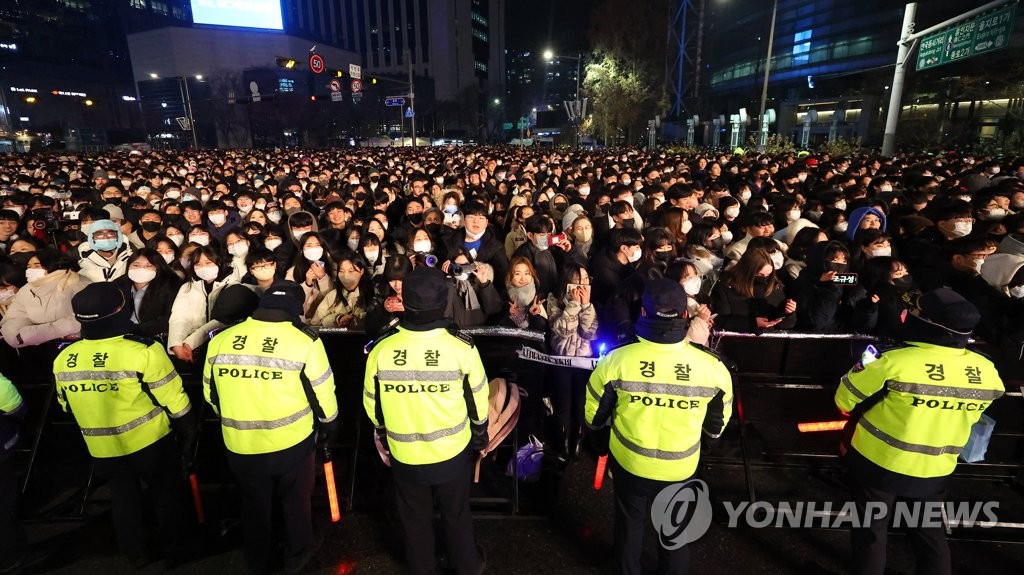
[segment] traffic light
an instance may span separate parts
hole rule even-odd
[[[334,70],[329,70],[328,72],[330,77],[336,78],[340,78],[344,77],[344,73],[342,70],[336,69]]]
[[[296,60],[292,58],[282,57],[276,57],[276,64],[280,67],[290,70],[295,68],[297,64]]]
[[[378,79],[375,77],[371,77],[371,84],[376,84],[378,83]]]

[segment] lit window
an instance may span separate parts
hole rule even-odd
[[[146,9],[147,5],[146,0],[131,0],[130,5],[132,8],[139,9]]]
[[[812,33],[810,29],[794,34],[794,44],[792,50],[792,65],[796,66],[801,65],[806,65],[809,61],[809,56]]]

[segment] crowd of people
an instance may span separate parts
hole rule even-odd
[[[977,335],[996,343],[1019,346],[1024,337],[1024,162],[955,153],[845,157],[799,154],[695,154],[634,150],[576,151],[506,148],[409,148],[264,151],[225,151],[10,155],[0,162],[0,327],[5,342],[16,348],[77,335],[80,327],[70,310],[71,297],[90,282],[114,281],[133,302],[138,333],[161,338],[178,363],[196,362],[212,330],[226,323],[240,291],[225,289],[237,283],[258,294],[277,282],[297,282],[305,295],[302,320],[311,326],[363,330],[373,335],[404,312],[402,279],[417,266],[439,266],[450,282],[447,316],[460,328],[496,325],[545,331],[551,354],[594,357],[598,340],[613,345],[631,340],[645,284],[663,277],[679,282],[688,294],[689,340],[703,345],[713,331],[896,334],[914,293],[949,285],[983,311]],[[580,402],[564,398],[561,411],[580,413],[584,376],[558,387],[575,390]]]

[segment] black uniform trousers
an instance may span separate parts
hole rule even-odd
[[[640,575],[642,571],[643,543],[645,526],[650,522],[652,502],[659,492],[668,486],[680,482],[658,481],[637,476],[624,469],[610,456],[614,486],[615,514],[614,539],[615,558],[620,572],[624,575]],[[674,550],[667,550],[659,544],[657,573],[664,575],[682,575],[689,572],[689,551],[686,545]]]
[[[19,487],[12,460],[13,450],[5,453],[0,452],[0,567],[10,558],[13,558],[20,549],[23,542],[23,533],[17,518],[17,507]]]
[[[428,575],[436,572],[434,517],[434,498],[438,501],[449,560],[457,575],[477,575],[481,569],[479,556],[476,546],[469,502],[472,468],[472,459],[465,452],[452,461],[459,466],[458,473],[439,482],[426,481],[397,472],[393,475],[397,510],[404,532],[406,562],[413,575]]]
[[[155,504],[162,553],[165,558],[171,558],[180,551],[180,546],[184,538],[188,506],[184,476],[181,466],[180,452],[172,435],[168,435],[149,446],[129,455],[107,458],[95,458],[97,475],[107,480],[111,490],[113,518],[119,550],[130,559],[139,559],[147,556],[146,541],[146,523],[144,515],[143,482],[148,486],[150,497]]]
[[[551,370],[552,384],[550,394],[553,401],[554,413],[559,423],[567,433],[584,424],[584,414],[586,395],[586,387],[589,380],[590,372],[576,368],[561,367]]]
[[[855,527],[851,529],[853,573],[860,575],[882,575],[886,570],[886,560],[888,528],[893,516],[893,507],[898,499],[912,503],[916,501],[941,501],[941,495],[923,498],[903,497],[866,484],[856,478],[855,474],[850,474],[852,493],[859,517],[865,517],[866,505],[869,501],[885,504],[886,513],[884,517],[874,518],[868,527]],[[916,572],[932,575],[951,575],[951,556],[943,526],[910,528],[907,532],[916,560]]]
[[[315,445],[314,434],[294,446],[280,451],[265,454],[245,455],[228,452],[229,464],[241,487],[241,519],[244,531],[244,555],[249,568],[257,574],[272,571],[271,562],[277,558],[272,554],[275,547],[272,537],[272,520],[275,501],[280,501],[286,533],[285,568],[298,559],[314,544],[311,510],[311,500],[314,483],[315,457]]]

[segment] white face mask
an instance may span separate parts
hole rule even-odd
[[[4,305],[10,302],[16,294],[18,289],[12,287],[4,290],[0,291],[0,305]]]
[[[1024,298],[1024,285],[1022,285],[1013,287],[1008,290],[1011,297],[1018,299]]]
[[[47,275],[47,271],[42,268],[27,268],[25,274],[26,280],[29,282],[33,282]]]
[[[750,199],[752,195],[752,194],[749,190],[745,190],[739,194],[739,199],[742,203],[746,204]]]
[[[350,250],[355,251],[358,249],[359,240],[357,239],[351,239],[347,240],[347,246]]]
[[[431,250],[431,244],[430,240],[419,240],[414,242],[413,247],[413,252],[424,253],[429,253]]]
[[[838,233],[845,233],[848,228],[848,222],[844,221],[836,223],[832,229]]]
[[[974,259],[972,260],[974,265],[973,266],[976,272],[980,274],[983,266],[986,260],[981,258],[977,258],[979,259]]]
[[[143,268],[130,268],[127,275],[132,282],[143,284],[147,284],[155,278],[157,274],[156,270],[154,270]]]
[[[189,237],[189,241],[198,244],[202,246],[207,246],[209,243],[209,236],[204,234],[202,235],[195,235]]]
[[[865,254],[870,258],[879,257],[891,257],[892,253],[891,247],[885,247],[872,250],[865,250]]]
[[[293,230],[292,233],[293,236],[296,241],[300,241],[302,237],[303,236],[307,233],[308,233],[313,230],[305,231],[297,231]]]
[[[267,216],[270,221],[274,223],[279,223],[283,219],[280,211],[267,212]]]
[[[807,173],[799,173],[798,176],[798,181],[802,183],[806,181],[807,177]]]
[[[775,270],[781,269],[784,263],[785,257],[781,251],[777,251],[772,254],[771,259],[773,266]]]
[[[216,265],[205,265],[194,269],[196,276],[205,281],[212,281],[216,280],[219,274],[219,267]]]
[[[970,234],[973,230],[973,222],[955,222],[954,227],[952,231],[952,235],[956,237],[964,237]]]
[[[227,250],[229,254],[236,258],[240,258],[244,257],[248,254],[249,250],[249,246],[247,242],[240,241],[232,245],[228,246]]]
[[[635,250],[627,258],[629,263],[634,263],[640,260],[642,256],[642,250],[638,245]]]
[[[169,190],[165,192],[164,197],[167,199],[178,199],[180,196],[180,192],[176,190]]]
[[[1001,170],[1002,169],[998,166],[996,166],[991,168],[990,169],[990,173],[992,173],[994,175],[999,174]]]
[[[173,235],[169,235],[168,237],[175,245],[180,247],[184,240],[184,236],[177,234]]]
[[[699,294],[701,286],[701,280],[698,276],[682,281],[682,286],[686,294],[692,296]]]
[[[834,203],[834,207],[839,210],[844,211],[847,209],[847,204],[845,200],[841,200]]]
[[[312,261],[316,261],[320,259],[323,255],[324,251],[322,247],[310,247],[303,250],[303,255],[307,260]]]
[[[261,281],[265,281],[269,280],[274,277],[276,269],[272,267],[267,267],[251,271],[256,279]]]
[[[801,213],[799,209],[788,210],[786,217],[787,222],[794,222],[800,218]]]
[[[162,253],[161,255],[165,262],[165,263],[169,264],[173,261],[175,257],[175,253]]]
[[[991,220],[1000,220],[1006,217],[1006,211],[1001,208],[994,208],[989,210],[986,219]]]
[[[585,198],[585,197],[589,196],[590,192],[590,187],[588,186],[581,186],[578,190],[578,192],[580,196]]]
[[[214,225],[219,227],[223,225],[226,221],[226,215],[218,213],[216,214],[209,214],[209,221]]]
[[[733,241],[734,235],[732,231],[727,230],[721,233],[721,241],[723,246],[729,244]]]
[[[890,185],[888,184],[884,184],[879,187],[880,192],[891,192],[894,188]]]
[[[379,250],[369,251],[371,250],[364,250],[364,255],[369,263],[373,264],[377,262],[377,258],[379,257]]]
[[[724,214],[727,219],[732,220],[738,217],[740,211],[739,206],[730,206],[724,210]]]
[[[282,244],[282,240],[278,238],[268,238],[264,243],[264,245],[267,249],[272,251],[278,248]]]

